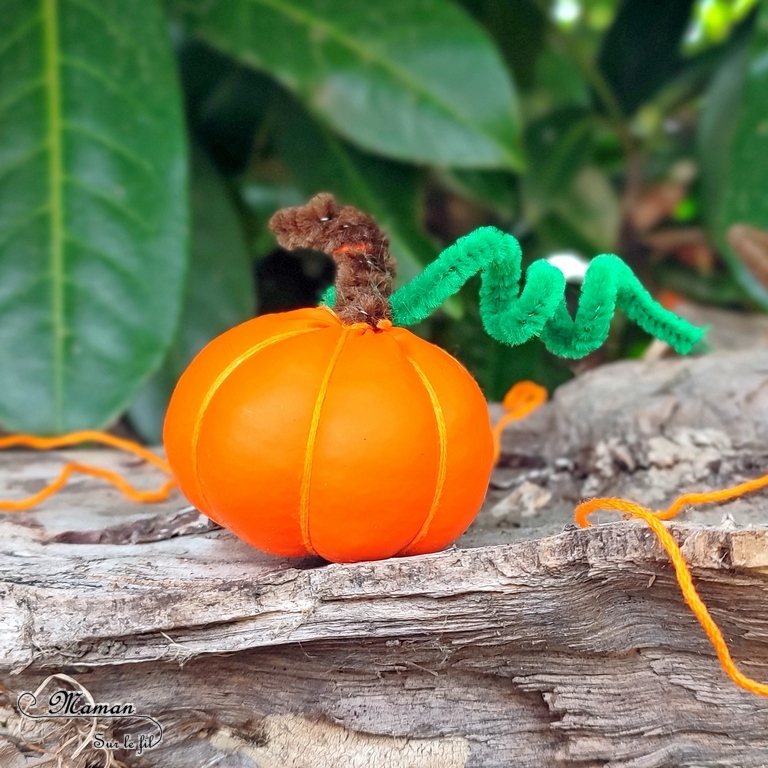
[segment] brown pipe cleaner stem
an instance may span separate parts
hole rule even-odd
[[[281,246],[289,250],[305,248],[323,252],[331,256],[336,264],[336,296],[333,309],[345,324],[364,322],[375,326],[383,319],[391,320],[390,297],[392,293],[396,264],[390,253],[388,240],[371,216],[351,206],[339,206],[329,193],[319,193],[304,206],[281,209],[272,216],[269,225]]]

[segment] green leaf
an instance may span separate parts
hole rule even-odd
[[[692,22],[687,32],[684,48],[685,52],[695,52],[715,48],[727,40],[750,13],[760,4],[760,0],[699,0],[695,5]]]
[[[192,152],[191,175],[191,203],[192,219],[190,268],[181,322],[177,337],[160,369],[145,385],[132,405],[128,415],[133,425],[146,441],[157,443],[161,441],[163,419],[175,384],[193,357],[213,338],[255,314],[254,284],[250,258],[237,215],[225,185],[210,162],[198,148]]]
[[[526,218],[540,236],[542,246],[547,250],[574,250],[587,257],[615,249],[620,221],[619,201],[606,173],[593,163],[596,152],[595,122],[593,114],[576,105],[559,109],[532,123],[525,134],[531,162],[529,170],[523,178],[523,188]]]
[[[264,104],[261,94],[253,92],[253,72],[200,42],[195,41],[182,44],[179,54],[179,62],[189,122],[195,135],[219,170],[226,175],[240,174],[244,171],[253,148],[255,135],[264,116]]]
[[[737,58],[726,62],[707,96],[707,119],[702,119],[699,149],[701,153],[705,188],[708,192],[705,213],[717,244],[731,267],[736,278],[749,294],[764,307],[768,308],[768,290],[758,282],[728,244],[727,233],[734,224],[745,224],[764,230],[768,228],[768,98],[768,3],[763,3],[753,30],[746,62]],[[711,118],[711,110],[730,109],[735,121],[731,126]],[[719,157],[727,158],[723,163]]]
[[[545,46],[549,21],[545,13],[536,4],[535,0],[461,0],[462,4],[487,30],[493,36],[512,71],[516,82],[523,89],[530,87],[533,83],[537,58]]]
[[[160,7],[149,0],[0,0],[0,301],[0,420],[7,429],[46,434],[106,426],[121,414],[148,375],[158,366],[173,338],[179,316],[186,263],[187,213],[185,139],[176,69]]]
[[[519,207],[518,176],[506,171],[490,171],[467,169],[451,169],[440,173],[439,177],[444,184],[459,194],[481,205],[501,217],[512,220]]]
[[[499,54],[483,29],[452,0],[380,0],[370,3],[357,0],[171,0],[185,24],[212,45],[248,64],[272,75],[341,135],[370,151],[401,160],[449,166],[522,168],[520,121],[514,88]]]
[[[421,173],[414,167],[380,159],[362,152],[340,139],[332,132],[316,122],[296,103],[282,94],[276,94],[272,106],[271,130],[277,150],[299,187],[308,197],[320,191],[331,191],[342,201],[355,206],[371,214],[389,237],[392,251],[398,263],[398,280],[402,283],[420,273],[424,266],[435,258],[439,248],[422,230],[419,224]]]
[[[585,166],[575,177],[567,189],[544,208],[541,218],[535,221],[534,227],[546,251],[566,250],[575,251],[588,258],[600,253],[613,252],[617,246],[621,215],[619,199],[607,176],[595,166]]]
[[[681,41],[690,19],[694,0],[666,0],[662,2],[650,2],[646,0],[624,0],[612,25],[604,36],[598,61],[599,65],[620,105],[627,114],[631,114],[655,93],[682,68],[683,62],[680,52]]]
[[[578,173],[588,161],[594,148],[594,119],[591,113],[579,107],[570,106],[561,108],[531,124],[526,132],[526,142],[531,162],[524,179],[528,192],[544,200],[549,200],[565,191]]]
[[[730,152],[739,116],[749,52],[748,40],[724,60],[714,76],[704,97],[698,125],[697,146],[701,171],[701,186],[703,214],[712,234],[716,237],[716,221],[723,202],[731,161]]]
[[[536,116],[543,116],[563,106],[571,105],[590,108],[590,91],[584,76],[580,69],[574,65],[574,60],[567,52],[556,46],[551,45],[544,48],[536,62],[535,69],[535,79],[536,87],[527,99],[526,113]]]

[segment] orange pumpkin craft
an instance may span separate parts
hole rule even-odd
[[[493,442],[486,401],[474,379],[454,357],[403,328],[424,318],[473,274],[482,273],[481,310],[488,333],[512,345],[538,335],[559,354],[582,356],[603,342],[616,302],[642,325],[684,351],[693,346],[701,333],[656,304],[617,256],[598,256],[588,272],[575,322],[564,307],[562,273],[545,262],[537,262],[528,270],[525,290],[519,295],[520,253],[516,239],[487,227],[459,240],[410,284],[393,293],[394,264],[386,239],[371,217],[353,208],[338,206],[330,195],[321,194],[302,207],[278,211],[269,224],[286,249],[307,248],[327,252],[337,264],[336,284],[325,306],[257,317],[219,336],[198,354],[177,384],[165,419],[164,440],[169,464],[184,495],[201,511],[258,549],[281,556],[319,555],[330,561],[349,562],[439,551],[465,532],[482,504],[493,464]]]

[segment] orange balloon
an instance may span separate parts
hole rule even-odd
[[[334,562],[351,562],[438,551],[457,539],[474,519],[482,503],[492,469],[493,449],[490,422],[484,397],[470,374],[447,352],[384,320],[375,328],[367,324],[344,325],[331,309],[324,307],[260,316],[213,339],[194,359],[177,384],[164,423],[164,440],[168,461],[184,495],[202,512],[260,550],[281,556],[319,555]]]

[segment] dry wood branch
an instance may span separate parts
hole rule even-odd
[[[8,693],[7,724],[0,732],[0,753],[10,766],[30,765],[12,739],[13,693],[35,689],[50,672],[66,670],[100,701],[129,700],[165,725],[165,748],[119,758],[131,766],[409,766],[607,766],[629,768],[716,766],[751,768],[768,765],[768,703],[738,689],[724,676],[700,628],[683,603],[666,556],[642,524],[619,522],[582,531],[568,528],[574,503],[584,494],[617,493],[659,505],[681,491],[716,487],[765,472],[768,430],[768,349],[699,359],[619,364],[587,374],[561,390],[554,402],[506,435],[505,456],[482,515],[457,548],[428,556],[354,565],[283,561],[259,555],[222,530],[204,530],[179,500],[139,509],[88,479],[75,484],[43,510],[1,519],[0,667]],[[689,512],[673,528],[707,602],[745,672],[768,681],[768,501],[759,495],[722,507]],[[54,473],[60,457],[16,453],[1,457],[0,486],[23,493]],[[149,470],[131,466],[133,480],[153,484]],[[126,463],[114,454],[98,453],[99,463]]]

